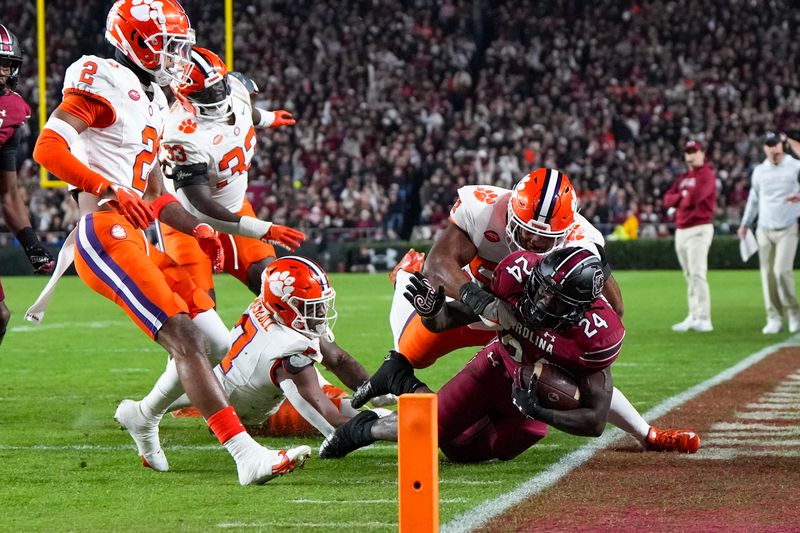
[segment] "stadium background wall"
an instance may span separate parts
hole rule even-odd
[[[362,271],[384,271],[392,268],[411,246],[419,251],[427,251],[432,243],[413,243],[396,241],[375,243],[363,242],[340,242],[321,245],[313,242],[304,244],[297,253],[313,258],[322,264],[328,271],[339,272],[355,270]],[[606,246],[606,251],[613,268],[619,270],[670,270],[679,269],[672,238],[659,240],[609,241]],[[709,255],[709,269],[758,269],[757,255],[753,257],[746,263],[742,263],[739,256],[739,240],[731,237],[719,237],[714,240]],[[31,267],[17,244],[0,247],[0,275],[29,275],[33,273]],[[58,253],[59,246],[49,246],[54,255]],[[795,260],[795,268],[800,267],[800,253]],[[69,273],[74,275],[74,270],[70,268]]]

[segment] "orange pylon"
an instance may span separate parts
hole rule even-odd
[[[438,441],[437,422],[437,398],[435,394],[406,394],[399,397],[398,468],[399,492],[399,533],[434,533],[439,531]]]

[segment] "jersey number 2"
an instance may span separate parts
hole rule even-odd
[[[158,133],[154,127],[147,125],[142,132],[142,141],[147,147],[138,154],[134,163],[132,187],[144,193],[147,183],[147,175],[144,174],[144,166],[152,163],[155,159],[158,147]]]

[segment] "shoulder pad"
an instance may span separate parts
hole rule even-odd
[[[259,89],[257,85],[252,79],[240,72],[233,71],[229,73],[230,77],[236,80],[241,83],[250,95],[252,97],[256,96],[259,92]]]
[[[95,96],[107,100],[116,89],[113,68],[119,68],[115,62],[111,63],[107,59],[91,55],[85,55],[69,66],[64,76],[63,93],[76,92]]]

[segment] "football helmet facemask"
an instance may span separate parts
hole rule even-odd
[[[187,82],[181,85],[173,84],[173,91],[180,100],[187,106],[191,106],[196,114],[216,119],[226,119],[232,114],[231,95],[231,90],[228,80],[228,70],[221,58],[209,50],[198,47],[194,47],[191,54],[192,65]]]
[[[156,83],[163,86],[173,83],[181,84],[186,82],[192,64],[190,58],[192,46],[195,42],[195,35],[188,18],[180,4],[174,0],[117,0],[107,15],[105,38],[115,47],[138,66],[152,75]]]
[[[0,94],[5,93],[6,89],[14,90],[18,81],[19,73],[23,58],[23,52],[19,41],[15,35],[7,29],[4,25],[0,24],[0,66],[6,66],[10,68],[10,74],[4,78],[0,78]]]
[[[309,259],[298,256],[284,256],[271,263],[262,274],[262,289],[259,298],[261,302],[279,322],[309,337],[331,336],[331,331],[336,321],[337,313],[334,307],[335,291],[331,286],[327,275],[319,264]]]
[[[524,177],[515,187],[509,200],[506,230],[507,237],[513,247],[545,255],[564,242],[574,223],[577,201],[574,190],[567,176],[554,169],[539,168]]]
[[[555,250],[539,261],[535,266],[525,285],[524,293],[517,303],[518,312],[528,326],[537,329],[563,329],[576,325],[587,311],[601,295],[605,279],[601,260],[589,251],[583,248],[573,246]]]

